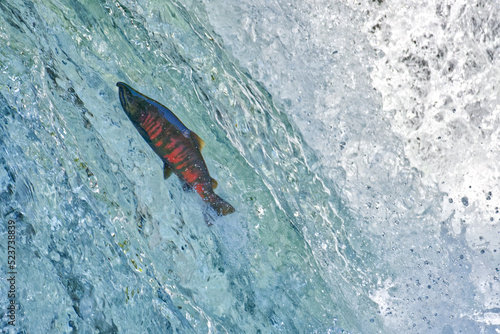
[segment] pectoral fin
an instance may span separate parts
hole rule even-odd
[[[213,189],[216,189],[218,185],[217,181],[216,180],[212,178],[211,181],[211,185]]]
[[[164,179],[168,179],[171,175],[172,174],[172,170],[165,162],[164,167]]]
[[[197,143],[200,153],[201,151],[205,145],[204,141],[195,133],[191,131],[190,134],[191,138]]]

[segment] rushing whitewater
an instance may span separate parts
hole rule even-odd
[[[500,8],[495,2],[476,4],[468,1],[389,4],[384,1],[363,2],[304,1],[104,1],[100,2],[15,0],[0,3],[0,221],[1,278],[15,275],[15,297],[9,297],[12,281],[0,280],[0,328],[7,333],[495,333],[500,332],[499,237],[499,101]],[[162,101],[208,144],[202,152],[211,176],[218,181],[217,193],[238,209],[230,215],[218,217],[210,228],[204,221],[202,199],[173,177],[164,181],[162,164],[122,111],[115,84],[123,80],[146,95]],[[15,222],[15,268],[8,267],[8,240],[11,222]],[[9,324],[9,304],[15,302],[15,325]]]

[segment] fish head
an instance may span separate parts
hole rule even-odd
[[[122,106],[125,112],[131,120],[135,121],[141,116],[141,112],[143,112],[147,106],[147,102],[144,98],[140,93],[136,91],[128,85],[122,82],[118,82],[117,85],[119,89],[119,98]]]

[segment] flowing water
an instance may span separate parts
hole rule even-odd
[[[496,1],[406,1],[402,3],[342,1],[140,1],[17,0],[0,2],[0,224],[1,277],[10,277],[7,265],[9,222],[16,222],[15,326],[9,324],[10,281],[0,280],[0,329],[8,333],[500,333],[499,235],[500,155],[500,7]],[[176,176],[163,181],[162,163],[136,131],[119,104],[116,81],[122,81],[167,106],[207,143],[203,153],[211,174],[218,182],[217,192],[237,209],[208,227],[203,216],[204,202],[194,193],[185,191]]]

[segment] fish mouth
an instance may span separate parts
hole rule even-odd
[[[115,85],[119,87],[119,98],[122,106],[126,111],[127,104],[127,100],[125,96],[126,92],[126,90],[128,87],[127,85],[121,82],[119,82]]]

